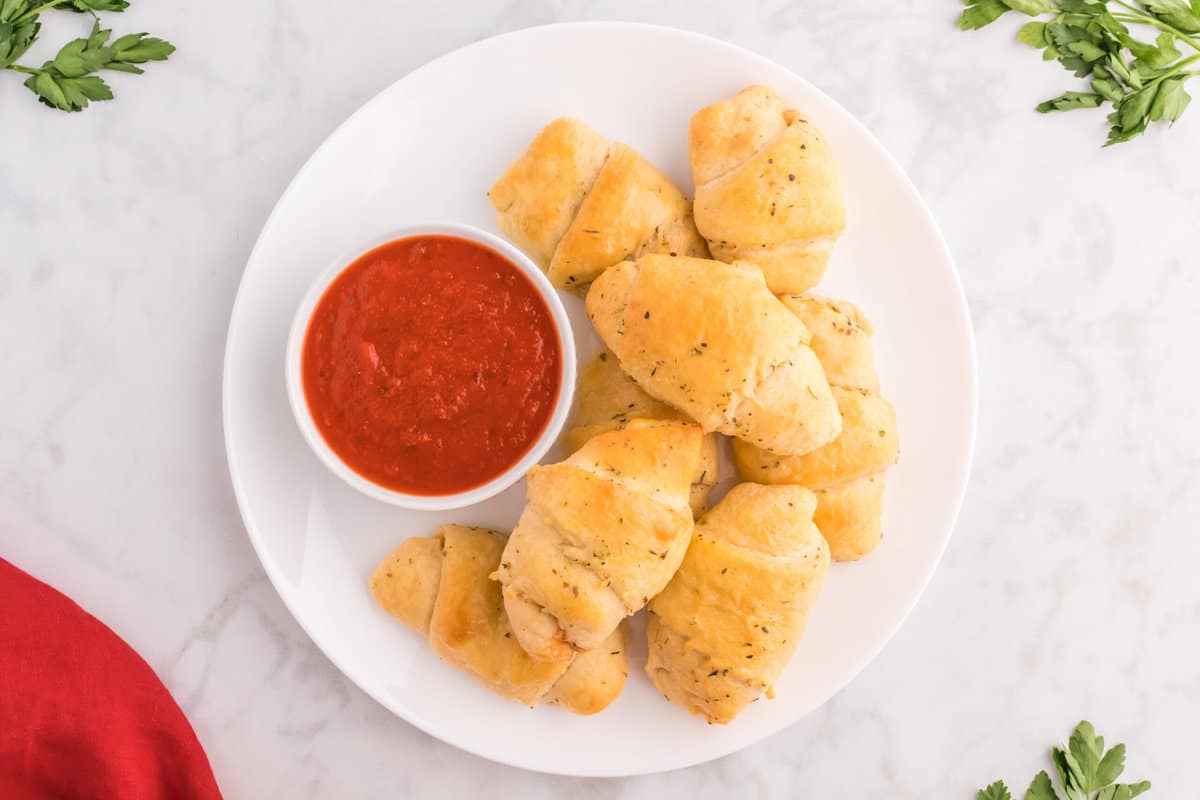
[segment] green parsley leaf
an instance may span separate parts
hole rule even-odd
[[[1182,54],[1175,45],[1175,36],[1168,32],[1163,32],[1157,39],[1156,45],[1151,45],[1132,39],[1128,41],[1127,45],[1140,63],[1152,68],[1161,68],[1180,58]]]
[[[1047,24],[1046,33],[1055,45],[1059,54],[1057,58],[1064,67],[1081,77],[1089,74],[1092,68],[1091,62],[1080,55],[1079,49],[1091,45],[1095,46],[1101,40],[1097,36],[1093,42],[1093,34],[1088,28],[1071,22],[1069,15],[1060,15],[1060,21]]]
[[[1121,79],[1123,83],[1135,89],[1142,88],[1142,79],[1138,73],[1129,69],[1125,62],[1116,54],[1110,54],[1110,55],[1104,66],[1114,75]]]
[[[1072,91],[1039,104],[1035,109],[1040,113],[1048,113],[1056,111],[1064,111],[1082,108],[1092,108],[1099,107],[1105,99],[1102,95],[1076,92]]]
[[[965,29],[981,28],[1013,9],[1039,18],[1021,25],[1016,37],[1021,43],[1039,49],[1044,60],[1058,62],[1063,68],[1087,82],[1089,91],[1069,91],[1036,106],[1041,113],[1110,106],[1108,145],[1128,141],[1144,132],[1152,122],[1176,122],[1188,107],[1191,99],[1184,86],[1187,80],[1200,75],[1200,34],[1200,4],[1200,0],[1147,0],[1141,4],[1119,0],[967,0],[958,24]],[[1079,791],[1084,791],[1090,779],[1089,751],[1085,749],[1078,754],[1065,751],[1079,766]],[[1152,31],[1153,41],[1135,36],[1135,31]],[[1068,757],[1063,757],[1063,769],[1069,769]]]
[[[1177,39],[1173,33],[1164,31],[1159,34],[1156,41],[1159,51],[1164,57],[1164,62],[1169,63],[1182,57],[1182,53],[1176,45]]]
[[[24,83],[44,105],[64,111],[76,112],[87,108],[91,102],[114,99],[111,89],[97,73],[106,70],[139,74],[144,71],[138,64],[167,59],[176,49],[170,43],[143,33],[127,34],[110,43],[113,31],[101,27],[99,17],[95,20],[89,36],[71,40],[59,50],[55,57],[36,69],[14,63],[31,45],[40,29],[37,17],[43,6],[30,6],[32,0],[0,0],[0,44],[0,69],[13,69],[29,74]],[[127,0],[70,0],[70,4],[55,7],[76,11],[120,11],[128,6]]]
[[[68,107],[66,95],[49,72],[40,72],[27,79],[24,85],[37,94],[40,101],[53,107],[65,110],[72,110]]]
[[[1066,779],[1062,786],[1069,800],[1087,800],[1087,795],[1085,789],[1086,779],[1081,766],[1069,748],[1065,751],[1060,748],[1055,748],[1053,755],[1062,762],[1066,770]]]
[[[1144,5],[1159,19],[1186,33],[1200,33],[1200,3],[1192,2],[1185,0],[1145,0]]]
[[[1009,11],[1011,7],[1001,0],[967,0],[967,6],[961,14],[958,23],[959,27],[964,30],[973,30],[981,28],[991,23]]]
[[[1066,47],[1073,43],[1093,40],[1093,35],[1086,25],[1086,20],[1082,23],[1068,15],[1061,15],[1056,21],[1048,25],[1048,32],[1053,40],[1061,47]]]
[[[1040,49],[1045,47],[1051,43],[1046,31],[1046,24],[1043,22],[1033,21],[1027,23],[1020,28],[1017,36],[1018,40],[1032,47]]]
[[[1124,93],[1124,89],[1119,82],[1102,66],[1098,65],[1094,68],[1091,87],[1095,93],[1100,95],[1106,100],[1114,103],[1119,102]]]
[[[120,37],[113,44],[114,60],[125,64],[142,63],[165,60],[177,50],[172,44],[162,39],[150,37],[145,33],[137,33]]]
[[[1135,797],[1148,791],[1151,787],[1151,781],[1142,781],[1135,784],[1129,784],[1119,785],[1117,789],[1127,789],[1129,793],[1129,798]]]
[[[99,76],[74,77],[76,78],[59,76],[50,71],[40,71],[25,81],[25,85],[37,94],[39,101],[53,108],[71,112],[81,111],[88,106],[90,101],[100,101],[113,99],[112,91]]]
[[[1030,16],[1036,16],[1047,12],[1053,9],[1054,5],[1048,0],[1003,0],[1011,9]]]
[[[1049,776],[1044,769],[1036,775],[1022,800],[1059,800],[1058,796],[1054,790]]]
[[[1117,122],[1123,133],[1128,133],[1140,127],[1143,131],[1147,121],[1146,118],[1152,106],[1157,91],[1157,87],[1148,87],[1127,95],[1117,104]]]
[[[1093,727],[1088,721],[1081,721],[1071,736],[1068,745],[1069,754],[1074,760],[1076,771],[1076,785],[1086,794],[1096,789],[1096,773],[1103,751],[1103,738],[1097,738]]]
[[[92,36],[76,39],[63,46],[55,58],[44,65],[43,69],[52,69],[62,76],[71,78],[80,77],[100,70],[113,60],[113,49],[104,45],[112,31],[100,31],[98,22],[94,25]]]
[[[1087,62],[1094,62],[1106,57],[1107,52],[1091,42],[1085,41],[1077,41],[1068,45],[1068,49],[1077,54]]]
[[[1113,784],[1124,770],[1125,746],[1121,743],[1106,752],[1104,739],[1096,734],[1092,725],[1085,720],[1080,722],[1071,735],[1066,748],[1054,747],[1050,755],[1058,773],[1060,794],[1052,784],[1050,776],[1044,769],[1037,774],[1024,795],[1022,800],[1118,800],[1131,800],[1152,788],[1149,780],[1133,784]],[[1012,800],[1008,790],[1002,781],[998,781],[977,793],[976,800]]]
[[[1114,783],[1123,771],[1125,758],[1125,748],[1124,744],[1118,744],[1104,754],[1097,767],[1096,778],[1098,785],[1103,786]]]
[[[29,10],[28,0],[0,0],[0,22],[14,22]]]
[[[1064,788],[1068,800],[1076,800],[1080,795],[1073,790],[1073,779],[1072,779],[1069,766],[1065,758],[1066,754],[1061,748],[1056,747],[1052,749],[1051,758],[1059,778],[1059,785]]]
[[[978,791],[976,795],[976,800],[1013,800],[1012,796],[1003,781],[997,781],[983,789]]]
[[[83,13],[91,13],[103,11],[116,12],[124,11],[129,5],[128,0],[71,0],[71,2],[59,7],[65,10],[73,11]]]
[[[1154,121],[1164,121],[1173,123],[1180,117],[1191,101],[1191,97],[1184,87],[1185,78],[1171,78],[1160,84],[1149,112],[1149,120]]]
[[[6,22],[0,23],[0,69],[6,68],[22,56],[28,49],[35,39],[40,28],[40,23],[33,21],[16,24]]]
[[[1094,13],[1098,9],[1103,9],[1103,4],[1094,0],[1060,0],[1058,6],[1062,11],[1080,14]]]
[[[1119,21],[1103,6],[1094,11],[1094,22],[1099,28],[1108,33],[1112,40],[1119,45],[1126,45],[1131,38],[1129,28]]]
[[[1106,787],[1099,792],[1096,796],[1096,800],[1131,800],[1150,789],[1150,782],[1143,781],[1136,784],[1122,784]]]

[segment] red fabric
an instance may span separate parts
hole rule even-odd
[[[17,800],[116,798],[123,800],[219,800],[220,794],[206,757],[188,721],[146,662],[112,631],[65,596],[0,558],[0,799]]]

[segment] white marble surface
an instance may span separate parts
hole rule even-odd
[[[223,4],[139,2],[117,30],[150,30],[179,44],[177,57],[141,78],[115,77],[120,100],[71,117],[38,108],[15,75],[0,75],[0,554],[65,591],[127,638],[164,678],[192,719],[230,798],[471,796],[697,797],[964,798],[996,776],[1021,785],[1046,763],[1044,750],[1083,716],[1130,747],[1130,776],[1153,778],[1156,798],[1194,793],[1195,714],[1200,710],[1200,536],[1200,384],[1193,350],[1200,337],[1200,267],[1196,235],[1200,201],[1200,110],[1132,145],[1102,151],[1103,120],[1093,112],[1040,118],[1029,108],[1069,80],[1009,40],[1012,26],[968,36],[952,28],[958,5],[920,0],[721,3],[557,0],[436,4],[363,0],[337,7],[317,0]],[[716,763],[663,775],[612,781],[545,777],[490,764],[433,740],[384,711],[338,674],[293,622],[262,573],[240,524],[224,462],[219,401],[224,332],[243,263],[266,215],[294,171],[342,118],[391,81],[435,55],[498,32],[553,21],[614,18],[659,22],[713,34],[778,59],[833,95],[868,125],[907,169],[937,215],[958,260],[976,325],[981,371],[981,414],[975,471],[959,525],[942,566],[906,626],[871,666],[827,706],[777,737]],[[60,40],[80,21],[64,15],[43,36]]]

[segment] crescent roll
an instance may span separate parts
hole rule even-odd
[[[696,225],[709,244],[713,257],[724,262],[745,261],[760,267],[773,293],[805,292],[822,278],[835,241],[845,230],[845,206],[840,172],[831,150],[819,131],[794,109],[788,109],[776,93],[766,86],[750,86],[731,98],[699,110],[691,120],[689,140],[690,158],[696,190],[694,209]]]
[[[645,668],[652,682],[670,701],[706,718],[709,722],[726,723],[765,692],[771,698],[773,684],[791,658],[805,630],[809,614],[823,586],[830,562],[829,548],[811,519],[818,500],[810,490],[795,486],[767,486],[745,483],[736,486],[697,522],[695,533],[682,565],[664,591],[650,602],[647,620],[648,660]]]
[[[692,535],[693,517],[687,501],[700,456],[702,433],[697,425],[682,422],[633,420],[624,429],[598,434],[562,463],[532,467],[527,476],[527,503],[493,577],[502,584],[505,608],[519,644],[537,661],[569,661],[577,651],[589,651],[605,642],[622,620],[636,612],[664,587],[680,563]]]
[[[779,298],[812,332],[812,348],[824,366],[843,420],[841,435],[822,448],[800,456],[777,456],[745,442],[735,441],[732,450],[741,479],[773,484],[797,484],[813,490],[819,499],[814,521],[829,543],[834,560],[840,561],[856,560],[872,552],[882,539],[882,511],[886,471],[897,461],[899,450],[898,429],[893,406],[880,395],[871,339],[874,330],[862,312],[850,303],[806,295]]]
[[[610,265],[651,251],[707,257],[707,247],[694,226],[691,203],[671,181],[633,149],[604,137],[576,119],[562,118],[549,123],[488,191],[501,230],[539,264],[557,288],[583,288]]]
[[[609,268],[593,285],[586,298],[587,312],[601,337],[618,358],[622,369],[652,396],[676,408],[699,423],[705,431],[736,436],[774,453],[802,455],[832,441],[841,431],[841,416],[819,361],[808,344],[810,335],[803,323],[769,292],[759,271],[752,267],[691,258],[650,255]]]
[[[634,419],[687,421],[685,417],[672,407],[649,396],[628,376],[622,371],[614,355],[607,351],[601,353],[581,371],[576,393],[577,403],[568,427],[564,432],[562,442],[567,454],[573,453],[589,440],[600,433],[623,429]],[[715,433],[703,437],[699,469],[693,477],[690,493],[690,503],[694,516],[699,516],[706,509],[708,496],[717,481],[719,473],[719,457]]]
[[[524,652],[513,637],[498,585],[487,576],[499,565],[506,537],[493,531],[446,524],[432,537],[410,538],[378,565],[369,582],[373,596],[385,610],[428,638],[440,658],[466,672],[497,694],[532,707],[541,702],[560,704],[577,714],[593,714],[605,708],[622,690],[628,670],[624,628],[615,630],[600,647],[561,663],[537,663]]]

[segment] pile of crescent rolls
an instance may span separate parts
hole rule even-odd
[[[885,473],[899,455],[893,406],[880,394],[868,320],[853,304],[808,293],[821,278],[846,219],[839,169],[821,132],[768,88],[754,85],[693,115],[689,139],[695,203],[638,153],[572,119],[558,119],[544,128],[489,191],[502,231],[540,264],[557,287],[586,294],[586,311],[608,349],[581,371],[574,415],[563,438],[567,460],[529,470],[526,507],[511,534],[448,524],[431,537],[408,539],[378,566],[370,587],[382,607],[427,637],[437,654],[498,693],[531,706],[548,701],[582,714],[599,712],[621,692],[628,671],[627,620],[645,607],[649,679],[667,699],[712,722],[726,723],[763,694],[767,695],[797,647],[832,561],[851,561],[869,554],[880,542]],[[719,477],[718,436],[730,436],[739,482],[710,509],[708,498]]]

